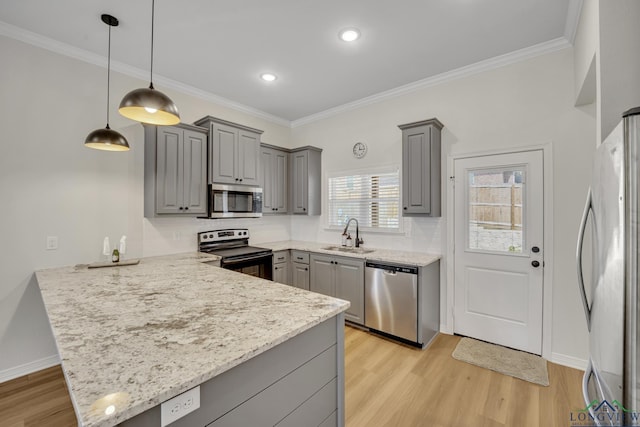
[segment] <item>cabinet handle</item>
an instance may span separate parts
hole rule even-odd
[[[303,208],[303,211],[306,211],[306,208]]]
[[[305,271],[308,271],[308,268],[305,268]]]
[[[179,207],[179,210],[183,210],[183,207]]]
[[[188,207],[183,208],[186,210],[187,210],[190,208]]]
[[[235,181],[238,181],[240,179],[236,178],[235,177]]]
[[[239,181],[242,182],[243,180],[244,179],[240,178]]]
[[[407,207],[403,207],[404,210],[407,210]]]

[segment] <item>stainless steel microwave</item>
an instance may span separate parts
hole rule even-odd
[[[209,218],[249,218],[262,216],[262,200],[263,192],[262,188],[249,186],[233,185],[211,184],[209,194]]]

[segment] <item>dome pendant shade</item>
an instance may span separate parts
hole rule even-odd
[[[130,148],[126,138],[118,132],[109,128],[108,124],[107,127],[103,129],[97,129],[90,133],[86,138],[84,143],[86,147],[108,151],[128,151]]]
[[[114,17],[107,14],[103,14],[100,19],[109,26],[108,35],[108,52],[107,75],[107,104],[106,113],[107,123],[105,128],[92,131],[86,138],[84,143],[85,147],[108,151],[128,151],[130,147],[125,137],[116,131],[112,130],[109,126],[109,113],[110,73],[111,27],[118,26],[120,22]]]
[[[142,88],[134,90],[125,95],[120,104],[119,109],[120,114],[130,119],[144,123],[156,125],[174,125],[180,123],[180,118],[177,107],[170,98],[161,92],[157,91],[153,86],[153,68],[154,40],[155,0],[152,0],[151,17],[151,43],[150,78],[150,84],[148,88]]]
[[[130,119],[145,123],[157,125],[174,125],[180,123],[180,118],[177,107],[168,96],[150,86],[149,88],[142,88],[134,90],[125,95],[120,104],[119,109],[120,114]]]

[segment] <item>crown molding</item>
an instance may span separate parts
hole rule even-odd
[[[564,36],[570,44],[574,44],[576,34],[580,19],[582,8],[583,8],[584,0],[569,0],[569,3],[567,17],[565,25],[565,29]]]
[[[202,99],[285,127],[294,128],[389,99],[447,82],[469,76],[570,47],[571,43],[568,38],[562,37],[556,39],[482,61],[463,67],[385,91],[292,121],[262,111],[160,75],[154,75],[154,83]],[[106,68],[107,64],[106,57],[72,46],[4,22],[0,20],[0,35],[4,36],[91,64]],[[111,66],[114,71],[143,80],[148,80],[148,71],[112,60]],[[567,18],[566,33],[570,28],[574,38],[583,0],[570,0],[569,13]]]
[[[4,36],[78,60],[105,68],[107,67],[107,58],[102,56],[41,35],[4,22],[0,20],[0,35]],[[290,121],[214,94],[154,73],[154,84],[205,100],[270,122],[287,127],[292,126]],[[111,60],[111,70],[146,81],[149,77],[149,71],[130,66],[121,62]]]
[[[290,126],[293,128],[331,117],[345,112],[350,111],[369,105],[444,83],[501,67],[571,47],[570,43],[563,36],[556,39],[482,61],[466,66],[385,91],[311,115],[292,121]]]

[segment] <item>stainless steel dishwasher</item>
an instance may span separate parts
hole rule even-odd
[[[371,262],[366,262],[365,275],[365,326],[375,330],[408,340],[414,343],[419,342],[418,331],[418,268]]]

